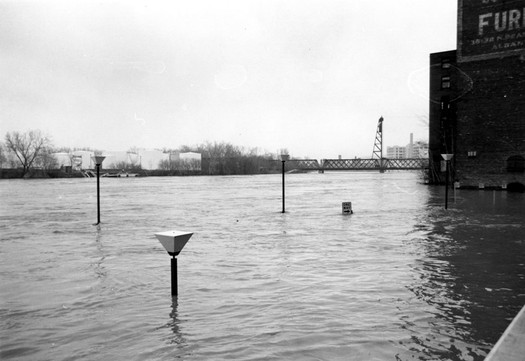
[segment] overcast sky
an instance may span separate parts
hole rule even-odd
[[[51,136],[54,146],[89,147],[104,150],[127,150],[131,147],[158,148],[200,144],[207,141],[223,141],[272,153],[286,147],[293,156],[319,158],[371,156],[378,117],[384,116],[384,145],[407,145],[411,131],[416,139],[428,139],[428,81],[429,53],[455,49],[457,0],[379,0],[311,1],[307,0],[171,1],[48,1],[0,0],[0,129],[2,138],[7,131],[38,129]]]

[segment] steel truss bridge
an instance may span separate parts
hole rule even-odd
[[[383,157],[383,124],[384,118],[380,116],[377,126],[376,134],[373,151],[372,158],[368,159],[324,159],[319,162],[313,159],[296,160],[292,159],[285,162],[287,170],[316,171],[322,172],[326,171],[349,170],[353,171],[360,170],[371,170],[383,172],[387,170],[417,170],[426,169],[430,166],[428,158],[399,158],[391,159]]]
[[[420,158],[392,159],[385,158],[377,159],[323,159],[319,161],[315,159],[307,159],[301,160],[297,159],[293,159],[286,161],[285,166],[286,170],[290,171],[294,170],[307,171],[317,171],[321,172],[328,171],[349,171],[366,170],[383,172],[389,170],[418,170],[428,168],[429,163],[428,159]]]

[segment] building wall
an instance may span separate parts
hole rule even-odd
[[[406,152],[406,147],[396,146],[388,146],[387,149],[387,158],[393,159],[397,159],[406,158],[407,153]]]
[[[390,159],[395,159],[418,158],[428,158],[428,143],[423,141],[419,141],[413,142],[411,136],[411,143],[404,147],[400,146],[387,146],[387,152],[386,157]]]
[[[455,155],[456,177],[462,185],[473,186],[483,185],[491,187],[504,186],[516,182],[525,184],[525,171],[517,169],[509,169],[509,157],[525,158],[525,4],[525,0],[458,0],[458,66],[470,81],[470,86],[457,103],[457,124],[456,135],[458,140]]]
[[[525,56],[512,56],[503,58],[460,63],[461,69],[471,77],[473,86],[470,92],[464,95],[458,104],[457,115],[457,148],[455,153],[456,175],[459,181],[466,185],[475,185],[482,184],[490,186],[499,186],[514,182],[525,184],[525,172],[507,171],[507,159],[512,156],[518,156],[525,157]]]
[[[140,158],[140,162],[142,169],[153,170],[160,169],[160,161],[169,161],[169,153],[165,153],[161,151],[155,150],[142,150],[139,152]]]
[[[73,158],[73,168],[76,169],[80,169],[84,170],[89,169],[94,169],[95,165],[92,159],[95,153],[91,151],[74,151],[72,152]]]
[[[522,54],[525,49],[525,4],[524,0],[458,0],[458,25],[457,29],[458,39],[458,62],[464,62],[493,59]]]
[[[408,158],[428,158],[428,143],[420,141],[416,141],[412,146],[412,152],[411,154],[407,154]]]
[[[200,171],[202,168],[202,158],[201,153],[191,152],[187,152],[185,153],[180,153],[180,160],[187,163],[191,165],[192,169]]]
[[[456,50],[430,54],[429,105],[429,163],[430,167],[429,172],[429,179],[431,183],[438,183],[444,180],[444,172],[441,172],[443,160],[441,154],[455,153],[455,148],[456,106],[458,98],[458,79],[461,78],[462,73],[457,66]]]
[[[109,152],[105,152],[102,154],[106,157],[105,158],[102,164],[102,167],[106,169],[113,169],[120,165],[129,163],[129,161],[128,152],[124,151],[107,151]]]
[[[440,153],[453,153],[452,177],[464,186],[504,187],[511,183],[525,184],[525,174],[523,165],[525,158],[525,0],[492,0],[488,1],[472,0],[458,0],[458,50],[432,54],[430,58],[429,155],[432,167],[430,177],[431,181],[438,182],[443,181],[443,174],[440,170]],[[452,59],[452,65],[446,69],[442,66],[444,59]],[[450,81],[450,87],[443,87],[445,79]]]

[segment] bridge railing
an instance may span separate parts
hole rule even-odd
[[[355,158],[353,159],[322,159],[320,163],[314,159],[292,159],[286,162],[286,169],[289,170],[295,169],[304,170],[317,170],[321,171],[328,170],[409,170],[414,170],[428,168],[429,164],[428,159],[422,158],[390,159],[386,158],[380,159],[367,159]]]
[[[317,170],[321,169],[321,167],[319,163],[316,159],[291,159],[287,161],[286,162],[286,169],[291,170],[291,169],[310,170]]]
[[[429,163],[428,159],[422,158],[412,158],[400,159],[395,158],[391,159],[384,159],[384,163],[385,169],[399,169],[401,170],[406,169],[413,169],[428,168]]]
[[[380,168],[379,159],[359,159],[323,159],[321,163],[324,170],[355,170],[378,169]]]

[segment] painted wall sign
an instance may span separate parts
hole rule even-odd
[[[494,58],[513,55],[520,52],[525,52],[525,0],[459,0],[458,15],[458,61],[461,62]]]

